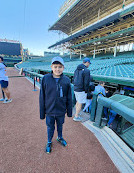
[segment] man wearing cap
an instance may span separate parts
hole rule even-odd
[[[77,68],[74,73],[74,91],[76,99],[76,111],[75,115],[73,119],[75,121],[81,121],[82,119],[79,115],[80,112],[82,107],[82,104],[86,103],[87,93],[89,88],[90,76],[90,70],[87,69],[91,63],[89,57],[88,59],[87,57],[83,59],[83,64],[78,65]]]
[[[52,143],[52,139],[54,134],[55,126],[55,121],[57,125],[57,133],[58,131],[57,141],[62,144],[60,145],[67,146],[67,142],[64,139],[62,134],[62,130],[65,117],[66,113],[68,117],[72,117],[72,99],[71,88],[70,79],[66,76],[63,75],[64,66],[64,62],[62,58],[60,57],[54,57],[52,60],[51,66],[52,72],[48,74],[44,75],[41,85],[40,90],[40,119],[44,120],[46,116],[47,133],[48,141],[45,149],[46,153],[50,153],[51,151]]]

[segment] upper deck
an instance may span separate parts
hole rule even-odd
[[[70,7],[74,4],[76,0],[66,0],[62,6],[59,11],[59,17],[61,17]]]
[[[60,12],[60,18],[48,29],[51,30],[59,30],[69,35],[73,34],[85,28],[94,23],[99,21],[104,18],[113,14],[118,11],[122,11],[126,8],[125,7],[133,3],[133,0],[124,0],[126,1],[118,0],[119,1],[115,0],[67,0],[69,1],[65,1],[65,3],[61,9]]]

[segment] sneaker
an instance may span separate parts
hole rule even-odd
[[[52,143],[47,143],[46,148],[46,153],[49,153],[47,154],[51,153],[51,151]]]
[[[76,121],[82,121],[82,118],[80,117],[74,117],[73,120]]]
[[[6,99],[2,98],[1,97],[0,101],[4,101]]]
[[[65,148],[67,146],[67,142],[62,138],[58,138],[57,136],[57,141],[61,143],[61,146],[62,144]]]
[[[8,103],[12,102],[12,99],[7,99],[6,101],[5,99],[3,103]]]

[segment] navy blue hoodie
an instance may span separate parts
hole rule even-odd
[[[45,114],[47,114],[49,116],[64,116],[67,111],[67,117],[72,117],[72,97],[70,79],[66,76],[65,76],[62,74],[58,81],[58,83],[56,83],[56,81],[53,77],[52,73],[48,74],[47,74],[43,77],[40,89],[39,104],[40,102],[40,119],[45,119]]]
[[[90,75],[90,70],[88,70],[86,66],[83,64],[81,64],[77,66],[77,68],[74,73],[74,91],[79,92],[85,91],[87,93],[89,89]]]

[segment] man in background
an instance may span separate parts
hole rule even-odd
[[[88,88],[89,90],[90,74],[90,70],[88,68],[91,63],[89,57],[88,59],[87,57],[83,59],[83,63],[77,66],[77,68],[74,73],[74,90],[76,101],[76,111],[75,115],[73,119],[75,121],[81,121],[82,119],[79,115],[80,112],[82,107],[82,104],[86,103]]]

